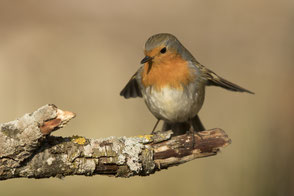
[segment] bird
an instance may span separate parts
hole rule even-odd
[[[142,64],[135,74],[131,78],[119,94],[127,99],[130,98],[142,97],[151,113],[156,117],[157,121],[153,129],[152,133],[154,133],[160,119],[164,121],[161,131],[172,130],[177,135],[190,131],[196,133],[205,130],[198,114],[204,102],[206,86],[217,86],[232,91],[239,92],[254,93],[244,88],[225,79],[198,62],[194,57],[181,43],[175,36],[169,33],[161,33],[150,36],[145,44],[144,52],[145,56],[140,63]]]

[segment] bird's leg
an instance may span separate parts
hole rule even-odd
[[[152,134],[156,133],[155,132],[155,130],[157,126],[160,121],[160,119],[157,119],[157,120],[156,124],[155,124],[153,129],[151,133]]]
[[[200,123],[195,123],[195,118],[192,119],[188,121],[189,125],[189,130],[187,131],[187,135],[192,135],[191,144],[193,145],[191,145],[193,149],[195,146],[195,134],[200,137],[201,141],[203,139],[202,135],[199,134],[199,132],[204,130],[204,128],[201,122],[200,121],[200,119],[199,122],[200,122],[201,126],[200,127],[198,126],[199,124]],[[198,116],[197,119],[199,119],[199,118]]]
[[[186,132],[187,136],[191,135],[191,148],[194,149],[195,145],[195,131],[193,125],[191,121],[189,121],[189,126],[190,124],[189,128],[190,129]],[[197,135],[197,132],[196,133]]]
[[[190,125],[189,130],[186,132],[187,136],[191,135],[191,148],[194,149],[195,145],[195,132],[193,127],[191,123],[189,123]]]

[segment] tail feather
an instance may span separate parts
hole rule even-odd
[[[204,131],[205,129],[205,128],[199,117],[199,115],[197,115],[192,119],[191,124],[192,122],[192,126],[195,132],[197,132]]]
[[[161,132],[162,131],[166,131],[171,130],[173,131],[173,135],[179,135],[184,134],[188,132],[191,127],[194,132],[200,132],[205,130],[205,128],[200,119],[198,115],[194,116],[191,120],[184,122],[171,123],[169,122],[164,121]]]

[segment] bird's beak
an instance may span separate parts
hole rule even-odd
[[[154,57],[146,56],[141,60],[141,64],[143,64],[147,62],[150,62],[153,58]]]

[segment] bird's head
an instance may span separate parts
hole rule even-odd
[[[189,61],[190,60],[195,58],[190,54],[188,50],[184,48],[184,47],[174,35],[167,33],[159,33],[161,34],[156,34],[152,36],[146,41],[144,50],[145,56],[141,61],[141,65],[142,64],[148,63],[148,73],[151,69],[153,64],[161,64],[161,65],[171,61],[176,58],[181,58]]]
[[[144,49],[145,56],[143,60],[142,58],[141,64],[148,63],[161,62],[166,60],[170,58],[172,56],[170,55],[175,55],[177,51],[177,46],[178,48],[181,44],[180,43],[175,36],[172,35],[167,33],[162,33],[151,36],[146,42],[145,45],[145,51]]]

